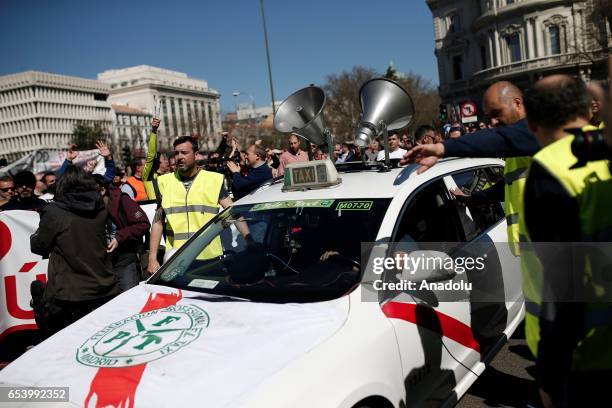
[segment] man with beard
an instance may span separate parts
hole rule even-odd
[[[14,181],[15,193],[11,198],[9,202],[2,207],[3,211],[12,210],[31,210],[38,211],[48,204],[47,202],[37,197],[34,193],[37,181],[35,175],[29,171],[21,171],[14,176],[13,181]]]
[[[157,258],[157,254],[165,225],[165,234],[167,247],[175,249],[180,247],[204,225],[214,217],[219,211],[219,206],[225,208],[234,204],[223,184],[224,175],[197,168],[195,155],[198,150],[197,140],[189,136],[183,136],[176,139],[173,144],[178,171],[158,177],[159,192],[161,196],[160,205],[156,212],[151,230],[149,253],[148,271],[153,274],[160,266]],[[197,256],[197,260],[206,260],[222,255],[223,251],[220,240],[216,238]],[[248,242],[250,238],[247,226],[243,223],[238,223],[237,227]]]
[[[308,154],[304,151],[300,149],[300,140],[298,134],[292,133],[289,137],[289,150],[282,153],[280,157],[280,164],[278,169],[277,176],[282,176],[287,165],[291,163],[298,162],[304,162],[309,161]]]

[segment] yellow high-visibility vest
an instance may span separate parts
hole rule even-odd
[[[188,192],[179,177],[178,172],[162,175],[157,178],[160,192],[162,196],[161,204],[166,217],[166,243],[172,248],[179,248],[193,235],[219,212],[219,196],[223,182],[223,175],[218,173],[200,170],[196,176]],[[222,244],[218,236],[200,253],[197,259],[208,259],[221,256],[223,252]]]
[[[504,208],[506,216],[508,242],[511,252],[516,256],[520,255],[519,242],[519,225],[521,202],[522,202],[527,172],[532,160],[530,156],[507,158],[505,161],[504,175],[505,187],[505,199]]]
[[[578,161],[571,151],[571,145],[575,136],[568,136],[547,146],[535,155],[533,159],[550,173],[578,203],[582,237],[583,242],[612,242],[612,178],[607,160],[588,162],[585,166],[572,168]],[[612,292],[612,283],[599,273],[602,267],[595,252],[587,250],[581,263],[583,283],[594,300],[586,305],[584,319],[586,325],[583,329],[585,334],[574,351],[572,369],[578,371],[587,370],[612,369],[612,348],[608,346],[612,343],[612,304],[605,301]],[[526,304],[525,326],[527,343],[532,352],[536,357],[540,333],[539,321],[542,298],[542,264],[529,244],[531,240],[524,218],[520,218],[520,238],[525,244],[521,246],[521,262],[523,278],[523,288]]]

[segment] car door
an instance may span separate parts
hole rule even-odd
[[[421,406],[426,403],[440,404],[448,399],[456,385],[469,371],[456,356],[465,355],[465,349],[479,349],[470,327],[469,291],[422,290],[418,289],[393,292],[386,291],[381,299],[381,306],[394,328],[400,350],[405,379],[407,406]],[[442,252],[451,249],[464,239],[463,229],[453,200],[441,177],[428,183],[410,195],[403,206],[394,229],[387,256],[410,251],[423,245],[430,249],[437,249]],[[394,274],[384,274],[383,280],[392,281],[398,277]],[[448,279],[456,283],[463,278],[457,275]]]
[[[503,209],[503,167],[490,166],[461,171],[445,177],[444,181],[447,188],[453,192],[451,199],[459,215],[466,243],[462,248],[462,252],[471,256],[486,256],[484,269],[466,274],[472,286],[470,296],[470,322],[474,335],[480,346],[480,352],[464,349],[461,355],[455,355],[469,366],[473,366],[492,357],[490,353],[503,340],[509,326],[515,324],[520,317],[522,299],[520,261],[511,252],[507,243],[506,224]]]

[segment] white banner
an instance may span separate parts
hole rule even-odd
[[[33,311],[29,304],[31,299],[30,290],[31,281],[40,280],[46,283],[46,276],[48,260],[43,260],[40,256],[30,253],[29,236],[38,229],[39,215],[34,211],[6,211],[0,213],[0,340],[8,334],[17,330],[36,329]]]
[[[39,222],[39,214],[34,211],[15,211],[0,212],[0,342],[6,335],[19,330],[36,329],[33,311],[29,304],[31,298],[30,287],[31,281],[38,280],[46,282],[48,260],[30,252],[30,236],[37,230]],[[141,205],[151,222],[154,215],[156,204]]]
[[[39,150],[29,154],[5,167],[0,170],[0,176],[5,175],[13,175],[21,171],[27,170],[35,173],[42,173],[48,171],[55,171],[60,168],[66,157],[66,151]],[[73,162],[76,166],[84,166],[88,160],[97,159],[99,155],[99,150],[93,149],[94,150],[80,151],[77,157]],[[102,166],[103,168],[103,159]]]

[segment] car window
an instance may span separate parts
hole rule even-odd
[[[452,178],[461,192],[453,201],[458,213],[464,232],[466,241],[471,241],[504,218],[504,213],[502,205],[503,199],[503,184],[496,183],[503,183],[503,169],[500,167],[490,167],[467,170],[463,172],[453,174]]]
[[[463,234],[458,224],[457,214],[454,205],[444,184],[441,179],[433,182],[416,192],[408,198],[405,208],[401,214],[393,238],[393,242],[462,242]]]
[[[362,254],[361,243],[374,241],[391,199],[352,199],[338,200],[297,200],[233,206],[217,216],[184,245],[177,253],[149,282],[157,284],[215,295],[237,297],[262,302],[315,302],[337,298],[347,293],[358,284],[361,278],[361,259],[369,254]],[[248,227],[249,239],[245,240],[240,231]]]

